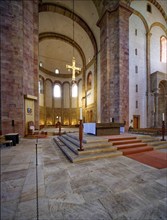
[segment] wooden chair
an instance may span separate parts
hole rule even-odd
[[[33,121],[29,121],[28,124],[28,134],[34,134],[35,129],[34,122]]]

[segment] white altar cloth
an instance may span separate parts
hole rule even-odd
[[[88,133],[96,135],[96,123],[83,123],[84,130],[83,128],[84,133]]]

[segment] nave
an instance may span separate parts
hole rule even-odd
[[[166,178],[167,168],[161,169],[157,169],[141,163],[124,156],[89,161],[81,163],[70,163],[62,153],[53,140],[53,135],[42,139],[31,139],[21,138],[19,144],[13,147],[5,147],[1,148],[1,219],[6,220],[33,220],[37,219],[37,215],[40,220],[100,220],[102,219],[107,220],[129,219],[138,220],[136,219],[150,220],[161,219],[166,220],[167,216],[166,207],[166,191],[167,183]],[[160,151],[165,151],[165,148]],[[36,184],[38,179],[38,185]]]

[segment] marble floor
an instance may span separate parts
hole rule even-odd
[[[161,220],[167,220],[167,169],[156,169],[123,156],[107,159],[103,159],[76,164],[70,163],[56,146],[53,141],[53,136],[43,139],[39,139],[37,146],[38,157],[36,157],[36,139],[27,139],[21,138],[20,143],[13,147],[1,147],[1,220],[33,220],[37,219],[44,220]],[[38,160],[38,165],[35,164]]]

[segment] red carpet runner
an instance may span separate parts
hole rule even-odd
[[[116,146],[117,146],[117,150],[122,151],[123,155],[129,158],[133,159],[137,161],[145,164],[159,169],[166,168],[167,168],[167,152],[161,152],[157,150],[153,150],[155,149],[151,146],[150,146],[133,136],[127,137],[129,136],[114,136],[108,139],[109,143],[111,141],[115,147]]]
[[[126,155],[128,157],[137,161],[145,164],[159,169],[166,168],[167,168],[167,154],[166,152],[162,152],[155,150],[151,151],[141,153]]]

